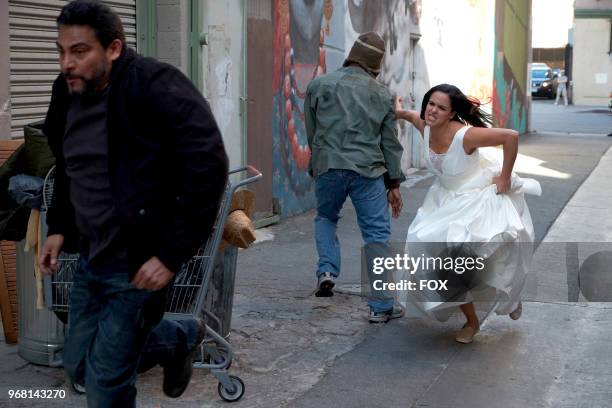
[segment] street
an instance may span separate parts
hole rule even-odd
[[[532,131],[539,133],[570,134],[607,134],[612,132],[612,115],[607,107],[586,106],[578,106],[572,105],[564,106],[561,99],[558,105],[554,105],[554,100],[542,98],[534,98],[532,101],[532,123],[531,127]]]
[[[611,137],[605,136],[612,128],[610,113],[586,112],[594,108],[553,106],[551,101],[538,100],[533,103],[533,128],[537,132],[521,136],[516,171],[522,176],[535,178],[542,184],[542,197],[527,197],[539,245],[532,268],[534,280],[528,282],[523,317],[515,322],[504,316],[490,316],[471,345],[456,344],[452,333],[463,324],[457,319],[441,324],[409,317],[378,326],[367,323],[367,305],[359,295],[361,239],[352,206],[347,202],[337,231],[342,245],[342,272],[333,298],[314,297],[316,254],[313,235],[314,210],[258,231],[260,242],[239,253],[231,335],[230,340],[237,353],[231,371],[243,379],[247,389],[242,401],[229,405],[218,398],[214,377],[196,370],[186,394],[176,401],[164,397],[161,388],[162,370],[158,367],[140,376],[137,383],[139,407],[420,407],[451,408],[612,407],[612,356],[609,345],[612,330],[611,303],[567,302],[567,281],[555,275],[563,274],[564,260],[543,259],[549,232],[554,241],[611,241],[612,220],[608,199],[597,198],[599,193],[610,195],[608,174],[612,169]],[[17,356],[17,346],[0,343],[0,407],[85,406],[85,397],[69,392],[67,400],[6,400],[8,388],[67,388],[62,370],[28,364]],[[404,209],[400,218],[392,221],[393,242],[401,242],[432,180],[423,170],[412,173],[402,189]],[[586,219],[597,212],[597,219],[576,225],[572,214],[581,214]]]

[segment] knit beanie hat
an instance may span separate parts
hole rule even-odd
[[[357,64],[369,73],[375,77],[380,73],[381,64],[385,53],[385,43],[381,36],[375,32],[368,32],[360,35],[352,47],[343,65],[345,67],[351,64]]]

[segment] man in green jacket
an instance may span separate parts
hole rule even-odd
[[[399,187],[404,177],[399,166],[403,150],[398,140],[393,101],[393,97],[388,89],[377,80],[385,50],[384,40],[375,31],[359,35],[341,69],[318,77],[309,84],[304,104],[305,122],[311,154],[309,171],[316,181],[317,214],[315,221],[315,238],[319,259],[317,271],[318,285],[316,296],[324,297],[333,296],[334,279],[340,274],[340,247],[336,232],[339,214],[347,196],[351,198],[365,245],[367,267],[370,275],[373,254],[389,254],[390,220],[388,204],[396,219],[400,214],[402,203]],[[403,315],[403,309],[394,305],[393,297],[385,291],[372,291],[368,301],[371,322],[384,322]]]

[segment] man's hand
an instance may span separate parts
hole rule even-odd
[[[158,258],[154,256],[142,265],[131,282],[139,289],[146,289],[156,291],[164,288],[173,277],[174,273],[167,268]]]
[[[398,218],[400,214],[403,207],[403,203],[399,187],[393,187],[387,192],[387,196],[388,202],[392,210],[392,214],[393,218]]]
[[[64,236],[60,234],[55,234],[48,236],[41,250],[38,261],[41,272],[46,275],[50,275],[58,270],[59,265],[58,262],[58,257],[64,242]]]

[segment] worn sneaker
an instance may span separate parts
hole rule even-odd
[[[329,272],[322,273],[324,274],[319,275],[318,280],[317,291],[315,294],[316,297],[330,297],[334,295],[332,290],[335,285],[334,281],[335,277]]]
[[[405,309],[400,305],[395,305],[392,309],[385,311],[379,312],[375,312],[372,310],[370,310],[368,322],[373,323],[387,323],[389,320],[403,317],[405,313]]]
[[[204,339],[206,332],[206,326],[203,320],[199,318],[197,318],[199,329],[195,344],[195,346],[182,359],[178,359],[170,364],[163,367],[163,390],[164,394],[171,398],[177,398],[181,396],[186,389],[190,381],[193,370],[193,359],[201,343]]]

